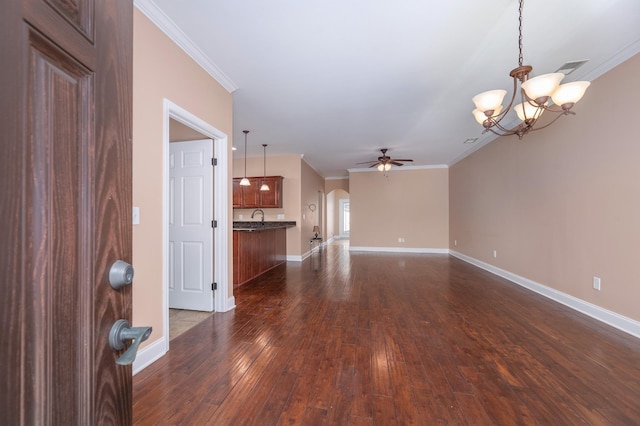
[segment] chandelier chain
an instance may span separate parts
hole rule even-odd
[[[518,29],[519,33],[519,37],[518,41],[519,45],[519,57],[518,62],[520,67],[521,67],[523,63],[522,46],[522,16],[523,4],[523,0],[520,0],[519,5],[519,25]]]

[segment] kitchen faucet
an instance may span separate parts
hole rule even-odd
[[[258,213],[260,213],[262,216],[261,221],[264,222],[264,211],[261,209],[256,209],[252,212],[251,217],[253,219],[255,214]]]

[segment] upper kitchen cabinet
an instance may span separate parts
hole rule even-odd
[[[282,208],[282,192],[283,176],[268,176],[266,177],[248,177],[251,184],[250,186],[240,186],[240,182],[241,178],[233,178],[233,208]],[[270,187],[269,191],[259,191],[263,181]]]

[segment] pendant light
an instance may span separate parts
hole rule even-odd
[[[250,132],[247,130],[243,130],[244,136],[245,134],[244,151],[244,176],[240,183],[241,186],[249,186],[251,185],[249,180],[246,176],[246,172],[247,152],[247,134]]]
[[[260,186],[260,191],[269,191],[270,189],[268,185],[267,185],[265,181],[266,177],[266,150],[267,144],[262,144],[263,148],[263,178],[261,188]]]

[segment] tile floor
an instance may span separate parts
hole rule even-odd
[[[171,340],[180,335],[210,316],[213,315],[213,312],[206,312],[176,309],[170,309],[169,316],[169,330],[170,340]]]

